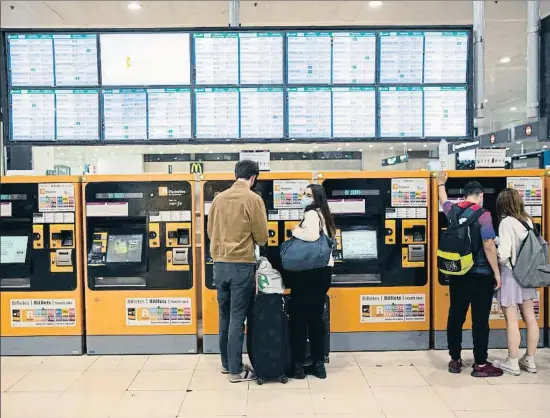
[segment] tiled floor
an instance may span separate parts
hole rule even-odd
[[[286,385],[275,383],[259,386],[255,383],[231,385],[219,372],[219,358],[215,355],[64,357],[1,358],[1,418],[85,418],[89,417],[136,418],[200,417],[229,416],[304,418],[320,417],[333,418],[550,418],[550,349],[544,349],[538,355],[539,374],[535,375],[509,376],[491,380],[473,379],[466,370],[460,375],[450,375],[446,370],[446,352],[333,353],[328,368],[328,379],[323,381],[313,378],[301,381],[291,381]],[[501,350],[490,353],[493,358],[504,358],[505,352]],[[471,362],[472,356],[464,355]]]

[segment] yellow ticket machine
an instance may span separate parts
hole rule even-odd
[[[430,303],[428,257],[430,243],[427,238],[430,224],[429,199],[429,172],[384,171],[380,172],[330,172],[318,174],[318,182],[323,184],[336,224],[336,247],[333,254],[335,261],[330,292],[331,306],[331,350],[336,351],[389,350],[415,350],[428,349],[430,341]]]
[[[1,326],[0,351],[2,355],[66,355],[83,354],[83,309],[81,255],[80,178],[67,176],[29,177],[3,177],[0,181],[0,310]]]
[[[195,242],[193,204],[194,198],[191,175],[136,175],[132,176],[90,176],[83,178],[82,191],[85,205],[84,218],[84,241],[86,293],[86,341],[88,354],[141,354],[196,353],[198,348],[197,301],[193,261],[193,250]]]
[[[264,200],[268,214],[268,220],[269,236],[267,245],[262,248],[262,255],[267,257],[275,269],[282,271],[279,252],[279,247],[282,242],[291,236],[292,229],[301,221],[303,214],[300,205],[300,200],[305,189],[312,181],[312,172],[290,172],[272,173],[260,173],[255,190]],[[204,353],[219,353],[218,333],[219,324],[217,296],[213,278],[213,262],[209,249],[209,241],[207,233],[208,215],[212,202],[216,195],[230,187],[234,181],[234,174],[205,174],[201,186],[202,229],[203,237],[202,243],[203,275],[202,302],[203,324],[203,347]]]
[[[524,201],[526,210],[533,218],[536,226],[540,231],[544,231],[543,227],[544,199],[544,170],[477,170],[473,171],[450,171],[446,188],[449,200],[453,202],[457,202],[464,199],[463,187],[470,181],[474,179],[479,181],[484,188],[483,207],[491,213],[495,230],[498,236],[498,221],[496,213],[496,200],[499,192],[505,188],[512,188],[517,189]],[[433,297],[433,340],[435,349],[447,349],[446,327],[450,302],[449,295],[449,277],[439,272],[437,268],[437,255],[438,241],[442,230],[447,227],[447,219],[438,201],[436,178],[432,178],[433,195],[431,203],[432,213],[439,215],[432,217],[432,257]],[[507,347],[505,331],[505,320],[496,297],[493,302],[490,318],[490,333],[489,348],[503,348]],[[539,297],[535,302],[535,308],[537,317],[542,331],[544,322],[544,289],[539,289],[538,293]],[[469,312],[463,330],[463,348],[471,348],[473,344],[471,330],[471,317]],[[525,324],[521,321],[522,344],[524,344],[526,335]],[[541,346],[543,343],[543,334],[541,330]]]

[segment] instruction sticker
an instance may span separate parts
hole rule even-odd
[[[0,205],[0,217],[11,217],[12,215],[12,203],[10,202],[1,202]]]
[[[274,209],[301,209],[301,199],[305,190],[309,184],[309,182],[305,180],[275,180],[273,183],[273,189]]]
[[[427,179],[407,178],[400,179],[392,179],[391,184],[392,191],[391,206],[396,207],[427,207],[428,185]]]
[[[76,299],[12,299],[10,302],[11,322],[11,326],[15,328],[58,327],[76,327]]]
[[[491,308],[490,316],[490,320],[506,320],[502,310],[499,302],[496,297],[493,297],[493,300]],[[537,291],[536,295],[536,299],[533,300],[533,304],[536,318],[538,320],[540,317],[540,292]],[[518,306],[518,318],[521,318],[521,312]]]
[[[38,185],[39,201],[39,212],[54,212],[75,211],[75,189],[74,184],[68,183],[46,183]]]
[[[543,195],[543,183],[541,177],[507,177],[507,187],[510,188],[516,189],[519,193],[525,205],[542,205]]]
[[[126,298],[126,324],[129,326],[143,326],[166,325],[191,325],[192,319],[191,298]]]
[[[360,295],[360,301],[361,317],[359,322],[366,323],[403,322],[423,322],[426,320],[425,303],[426,294],[388,294],[386,295]]]

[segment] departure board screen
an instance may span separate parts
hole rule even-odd
[[[11,90],[10,94],[11,136],[13,140],[55,140],[55,90]]]
[[[341,138],[351,137],[358,138],[374,138],[376,135],[376,92],[374,87],[334,87],[332,95],[333,111],[333,136]]]
[[[424,78],[424,83],[466,83],[468,56],[468,32],[460,31],[453,31],[451,32],[425,32],[425,39]]]
[[[463,137],[467,135],[467,92],[465,87],[424,87],[424,136],[429,137]]]
[[[164,89],[147,89],[148,116],[148,125],[149,139],[164,139],[191,138],[191,100],[189,88],[168,88]]]
[[[54,86],[53,42],[53,35],[49,34],[10,34],[8,37],[8,69],[12,87],[32,87],[34,86],[49,87]]]
[[[331,137],[331,88],[323,87],[306,87],[304,88],[289,88],[288,92],[289,138],[327,138]]]
[[[283,34],[279,32],[244,32],[239,34],[240,68],[240,84],[244,85],[249,84],[283,84]]]
[[[335,84],[374,84],[375,80],[376,66],[376,34],[373,32],[333,32],[332,82]]]
[[[146,89],[112,89],[103,91],[104,127],[104,136],[105,140],[143,140],[147,139],[146,104]]]
[[[423,108],[422,104],[423,98],[421,87],[382,87],[380,90],[380,137],[387,138],[416,137],[423,137]]]
[[[190,85],[190,67],[189,34],[185,33],[110,33],[100,35],[101,66],[102,84],[106,86],[149,86]]]
[[[55,86],[98,86],[97,42],[97,34],[54,34],[53,37],[55,56]]]
[[[287,50],[288,84],[331,84],[331,48],[332,38],[330,33],[326,32],[291,32],[287,34]]]
[[[196,84],[201,85],[235,85],[239,83],[239,39],[237,33],[220,32],[218,33],[199,33],[193,35],[194,42],[196,77]]]
[[[423,51],[424,37],[423,32],[382,32],[380,35],[380,83],[422,83],[423,77]]]
[[[284,133],[283,107],[284,101],[282,88],[242,88],[240,92],[240,103],[241,113],[240,123],[241,129],[241,138],[282,138]]]
[[[239,92],[237,88],[195,88],[196,112],[196,138],[239,138]]]
[[[61,140],[99,140],[99,95],[98,90],[90,89],[81,89],[77,90],[56,90],[56,139]]]

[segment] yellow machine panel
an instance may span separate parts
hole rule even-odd
[[[429,172],[375,171],[369,172],[331,172],[319,174],[318,181],[324,186],[334,217],[337,230],[336,239],[337,245],[333,255],[335,262],[330,293],[331,313],[331,349],[335,351],[390,350],[417,350],[429,348],[430,279],[428,261],[430,243],[427,237],[431,217],[428,205],[430,193],[430,176]]]
[[[498,236],[498,221],[496,213],[496,199],[499,193],[505,188],[515,188],[523,198],[527,210],[534,218],[535,224],[539,224],[540,231],[544,234],[547,221],[541,217],[545,212],[545,187],[544,170],[477,170],[473,171],[450,171],[446,188],[449,200],[455,203],[464,199],[463,187],[474,178],[484,186],[483,207],[491,213],[495,231]],[[432,217],[432,223],[431,248],[433,287],[432,286],[434,349],[447,349],[446,329],[449,307],[449,278],[438,271],[437,266],[437,251],[440,232],[447,227],[447,219],[438,201],[436,178],[432,178],[432,187],[434,191],[431,203],[432,213],[439,215]],[[490,317],[490,331],[489,348],[503,348],[507,346],[505,331],[506,326],[504,317],[496,297],[493,301]],[[544,289],[538,289],[539,298],[535,302],[536,315],[542,330],[544,324],[545,308]],[[463,328],[463,348],[469,348],[473,346],[471,331],[471,316],[469,312]],[[525,324],[521,321],[522,337],[525,342]],[[541,330],[541,345],[543,340]]]
[[[291,236],[292,229],[301,222],[303,213],[299,205],[303,190],[312,182],[312,173],[289,173],[261,172],[254,190],[263,198],[268,214],[268,228],[269,236],[267,246],[262,248],[261,255],[266,256],[276,269],[281,270],[280,264],[279,249],[280,244]],[[213,275],[213,260],[210,253],[210,243],[207,233],[208,218],[210,207],[215,196],[231,187],[234,181],[234,174],[229,173],[225,174],[204,174],[201,179],[201,201],[203,244],[201,248],[203,264],[202,292],[203,332],[203,349],[205,353],[219,353],[219,342],[218,335],[219,325],[217,295]]]
[[[193,177],[189,175],[141,175],[137,176],[90,176],[83,179],[82,190],[85,205],[84,226],[86,265],[86,340],[88,354],[141,354],[196,353],[198,348],[197,290],[193,254],[195,246]]]
[[[0,261],[0,338],[2,355],[77,355],[83,353],[83,330],[82,266],[81,253],[82,239],[80,181],[79,177],[63,176],[31,177],[5,176],[0,179],[0,189],[2,210],[0,217],[0,234],[2,250]]]

